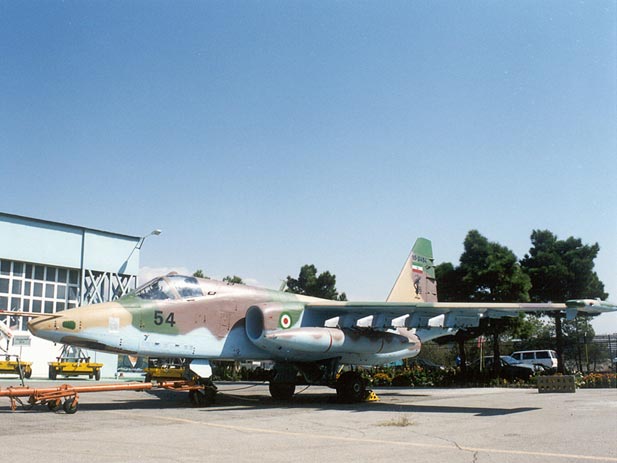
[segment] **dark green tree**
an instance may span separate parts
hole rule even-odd
[[[514,253],[506,247],[494,242],[490,242],[476,230],[472,230],[467,235],[464,242],[464,251],[460,258],[460,265],[458,270],[462,276],[463,286],[467,299],[471,301],[496,302],[529,301],[530,279],[523,271]]]
[[[236,275],[230,276],[228,275],[222,279],[222,281],[233,284],[244,284],[244,282],[242,278]],[[193,274],[194,277],[205,279],[210,279],[210,277],[205,275],[201,269],[197,269]]]
[[[445,262],[435,266],[435,274],[437,282],[438,294],[439,301],[444,302],[459,302],[468,300],[468,296],[461,271],[459,267],[455,268],[451,262]],[[454,337],[458,347],[459,366],[462,374],[465,376],[467,372],[467,353],[465,349],[465,343],[479,334],[476,329],[458,330]]]
[[[597,256],[600,248],[597,242],[592,245],[583,245],[581,239],[570,237],[565,240],[559,240],[556,235],[547,230],[534,230],[531,235],[532,246],[529,252],[521,261],[522,267],[531,279],[532,287],[530,294],[531,300],[535,302],[562,302],[569,299],[584,298],[595,298],[606,299],[609,295],[604,292],[604,285],[594,270],[594,260]]]
[[[436,269],[439,297],[440,301],[481,302],[498,302],[529,301],[528,292],[531,286],[530,279],[522,270],[514,253],[506,247],[490,241],[476,230],[470,230],[464,241],[464,251],[460,258],[460,265],[456,268],[450,263],[440,264]],[[521,321],[517,318],[484,319],[478,328],[459,332],[455,338],[459,345],[459,355],[464,369],[466,357],[464,347],[465,341],[480,334],[492,335],[495,373],[498,374],[500,352],[499,337],[505,331],[514,329],[515,325]]]
[[[192,276],[197,277],[195,278],[210,279],[210,277],[206,276],[201,269],[199,269],[195,271]]]
[[[529,301],[528,291],[531,287],[530,279],[523,271],[514,253],[506,247],[494,242],[490,242],[476,230],[471,230],[465,238],[464,246],[465,250],[460,259],[460,270],[463,275],[463,281],[467,288],[469,301],[497,302]],[[511,330],[519,322],[519,318],[507,318],[489,319],[482,322],[481,327],[492,337],[494,374],[499,375],[500,344],[499,339],[500,335],[506,331]]]
[[[334,300],[346,301],[347,298],[344,292],[339,295],[336,288],[336,276],[328,271],[325,271],[317,275],[317,269],[313,264],[301,266],[299,275],[297,279],[288,276],[286,283],[287,288],[286,291],[299,294]]]
[[[242,278],[238,276],[234,275],[232,276],[228,276],[224,277],[222,281],[232,284],[244,284],[244,282]]]
[[[594,269],[594,261],[600,249],[598,242],[591,245],[584,245],[581,239],[570,237],[565,240],[559,240],[556,235],[547,230],[533,230],[531,237],[532,246],[528,254],[520,261],[524,270],[530,277],[532,284],[530,295],[531,300],[535,302],[562,302],[569,299],[586,298],[596,298],[605,299],[609,296],[604,290],[604,286]],[[563,322],[561,316],[557,315],[552,317],[555,323],[556,348],[558,359],[558,371],[565,372],[565,367],[563,355],[567,351],[568,355],[572,355],[572,345],[578,343],[581,337],[572,333],[581,332],[579,321]],[[593,339],[594,333],[589,323],[585,323],[583,339]],[[576,350],[576,359],[580,370],[583,363],[581,353]]]
[[[455,268],[451,262],[445,262],[435,266],[435,274],[437,282],[439,302],[459,302],[465,300],[468,296],[465,285],[463,282],[463,275],[459,268]]]

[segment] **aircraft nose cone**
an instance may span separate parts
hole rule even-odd
[[[35,318],[29,321],[27,325],[30,332],[36,336],[45,337],[45,333],[57,331],[58,327],[58,316],[44,316]]]

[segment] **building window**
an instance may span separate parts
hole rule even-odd
[[[23,264],[18,262],[14,262],[13,265],[13,275],[19,277],[19,276],[23,276]]]
[[[81,277],[80,270],[5,260],[0,260],[0,310],[20,310],[24,312],[41,313],[51,313],[77,307],[80,303],[81,291]],[[102,302],[121,296],[131,289],[135,287],[136,275],[123,275],[87,270],[84,279],[85,288],[84,303],[93,303]],[[12,329],[19,330],[26,330],[28,317],[14,317],[0,316],[0,321],[9,322]]]
[[[34,279],[37,280],[44,280],[44,267],[39,265],[36,265],[34,271]]]
[[[34,285],[34,289],[33,296],[36,297],[42,297],[43,288],[43,284],[41,283],[36,283],[35,281]]]
[[[0,274],[2,275],[6,275],[6,276],[10,275],[10,261],[3,260],[0,264]]]
[[[25,312],[42,313],[52,313],[70,307],[76,307],[78,303],[79,287],[79,271],[77,270],[2,260],[0,266],[1,273],[0,280],[0,310],[20,310]],[[10,321],[12,329],[21,330],[27,330],[27,318],[12,317]],[[3,316],[0,320],[7,322],[7,317]]]

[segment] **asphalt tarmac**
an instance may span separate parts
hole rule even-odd
[[[352,405],[336,403],[334,391],[323,387],[298,388],[296,397],[289,403],[275,402],[270,398],[267,385],[259,383],[221,383],[216,405],[206,408],[195,408],[189,405],[187,393],[167,391],[124,391],[81,394],[77,413],[51,412],[44,406],[12,412],[8,398],[0,397],[0,444],[5,461],[26,461],[30,463],[81,462],[314,462],[337,461],[360,462],[506,462],[617,462],[617,389],[581,389],[574,393],[539,394],[535,389],[476,388],[472,389],[375,389],[380,401]],[[64,382],[79,385],[98,384],[89,380],[33,381],[27,383],[31,387],[57,386]],[[0,389],[17,384],[16,380],[1,379]]]

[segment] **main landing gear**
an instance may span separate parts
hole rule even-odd
[[[347,403],[355,403],[363,401],[367,397],[366,382],[360,373],[356,371],[348,371],[343,373],[342,373],[336,382],[336,386],[337,396],[340,402]]]
[[[269,386],[269,390],[271,395],[274,400],[281,401],[287,401],[292,399],[295,393],[296,383],[279,383],[270,381]]]
[[[338,401],[342,403],[357,403],[366,400],[371,391],[367,390],[367,384],[360,372],[352,370],[344,372],[339,375],[340,367],[337,361],[331,360],[323,363],[288,364],[284,363],[277,363],[274,368],[272,378],[269,385],[270,394],[274,400],[287,401],[293,398],[297,384],[325,385],[336,389]]]
[[[189,392],[189,399],[192,405],[196,407],[205,407],[214,404],[217,392],[217,387],[213,384],[209,385],[204,385],[203,388],[197,389],[191,389]]]

